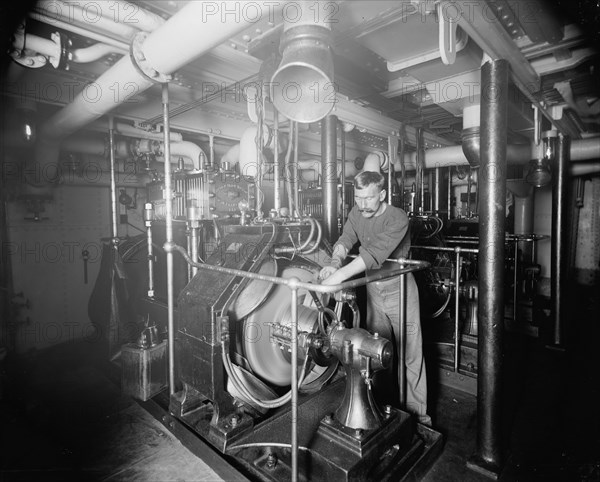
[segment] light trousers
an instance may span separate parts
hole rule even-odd
[[[418,288],[412,273],[407,273],[406,278],[406,324],[405,347],[406,387],[406,410],[416,415],[421,423],[431,425],[431,420],[427,413],[427,383],[421,331]],[[398,276],[381,282],[375,282],[367,284],[367,329],[389,339],[395,343],[395,361],[390,368],[375,378],[375,391],[381,391],[381,384],[391,385],[399,387],[393,379],[398,376],[402,361],[398,359],[400,339],[399,320],[400,292]]]

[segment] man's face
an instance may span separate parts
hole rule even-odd
[[[361,189],[356,188],[354,196],[357,206],[363,217],[368,218],[373,217],[378,210],[385,197],[385,190],[380,190],[375,184],[371,184]]]

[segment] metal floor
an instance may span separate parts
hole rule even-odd
[[[100,348],[84,342],[60,346],[4,365],[0,398],[0,481],[207,481],[226,480],[188,450],[160,423],[129,398],[123,396],[98,363]],[[600,481],[600,352],[596,347],[600,332],[599,318],[585,315],[570,319],[575,335],[571,339],[571,348],[565,352],[550,350],[538,339],[507,333],[504,361],[504,439],[509,450],[501,481]],[[424,478],[425,482],[454,481],[483,481],[488,479],[467,469],[465,463],[476,449],[476,398],[446,386],[438,386],[430,395],[434,427],[445,435],[445,447],[440,457]]]

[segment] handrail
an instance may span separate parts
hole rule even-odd
[[[333,285],[323,285],[312,283],[301,282],[293,278],[284,278],[268,275],[259,274],[237,269],[228,268],[202,263],[193,262],[184,248],[174,243],[165,243],[164,248],[166,252],[171,251],[175,251],[181,254],[188,264],[194,267],[211,271],[263,281],[271,282],[276,284],[285,285],[293,289],[304,289],[321,293],[331,293],[346,289],[350,289],[362,286],[368,283],[382,280],[428,268],[431,263],[424,261],[401,258],[395,259],[388,259],[385,261],[395,263],[404,267],[391,270],[387,270],[381,273],[375,274]]]
[[[409,247],[412,249],[419,249],[435,251],[452,252],[461,252],[472,253],[476,254],[479,253],[479,249],[468,248],[458,247],[460,246],[454,247],[430,246],[420,246],[417,245]]]
[[[505,241],[514,242],[532,242],[548,238],[550,237],[548,235],[530,234],[509,234],[505,236]],[[449,242],[479,242],[479,236],[462,236],[458,235],[456,236],[446,236],[444,239]]]

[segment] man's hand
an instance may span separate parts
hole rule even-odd
[[[323,268],[322,269],[319,274],[319,279],[324,280],[331,276],[331,275],[337,271],[337,268],[332,266],[327,266]]]

